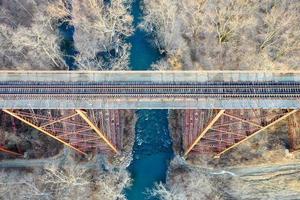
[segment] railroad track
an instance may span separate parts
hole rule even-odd
[[[0,98],[39,98],[68,98],[72,99],[81,98],[95,98],[108,97],[112,98],[127,97],[136,97],[140,98],[145,97],[155,97],[159,98],[164,97],[170,98],[173,97],[210,98],[300,98],[300,82],[209,82],[201,83],[203,82],[189,83],[185,82],[173,83],[169,83],[135,82],[71,82],[66,83],[62,82],[32,82],[19,81],[15,82],[0,82]]]

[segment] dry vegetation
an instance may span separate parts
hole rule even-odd
[[[106,70],[127,69],[130,45],[125,42],[126,38],[131,35],[133,31],[131,14],[129,15],[131,0],[123,0],[110,1],[102,0],[71,0],[0,0],[0,61],[2,69],[31,70],[31,69],[44,70],[69,69],[63,59],[65,57],[60,48],[63,39],[59,33],[59,24],[66,23],[75,28],[74,42],[78,54],[74,55],[79,70]],[[121,156],[109,157],[107,162],[110,167],[108,171],[102,169],[102,166],[97,169],[84,168],[78,163],[84,161],[88,164],[87,160],[73,155],[74,161],[62,166],[52,165],[41,169],[23,170],[5,170],[0,172],[0,199],[77,199],[95,199],[108,200],[117,199],[121,200],[125,198],[121,191],[130,184],[130,178],[128,173],[125,169],[131,160],[131,153],[134,140],[134,128],[135,120],[133,111],[123,110],[121,115],[124,138]],[[49,157],[60,154],[63,147],[52,139],[27,127],[22,126],[19,122],[1,114],[1,125],[0,136],[1,144],[10,149],[25,152],[25,158],[36,158]],[[0,159],[9,158],[1,155]],[[96,158],[91,156],[87,159]]]
[[[132,18],[129,13],[131,0],[104,1],[106,0],[90,0],[86,1],[76,0],[71,1],[65,0],[0,0],[0,61],[2,69],[17,69],[21,70],[32,69],[46,70],[61,69],[67,69],[60,47],[61,39],[58,31],[60,23],[66,22],[75,27],[75,33],[74,38],[76,47],[79,52],[76,56],[76,60],[79,68],[84,70],[89,69],[97,70],[108,69],[124,69],[128,67],[129,45],[125,43],[125,39],[132,34],[133,30],[132,25]],[[130,111],[124,111],[121,118],[126,121],[124,126],[126,138],[125,145],[128,153],[132,149],[134,134],[132,129],[134,121],[134,113]],[[10,143],[9,146],[22,146],[20,141],[25,138],[19,134],[20,130],[14,130],[15,141],[8,141],[7,132],[7,128],[1,133],[4,138],[5,144]],[[26,134],[27,138],[31,138],[31,134]],[[25,144],[27,140],[23,140]],[[128,120],[130,117],[132,121]]]
[[[217,187],[211,181],[209,176],[200,170],[193,169],[187,165],[180,158],[176,158],[171,162],[166,184],[159,183],[151,192],[150,190],[150,195],[158,197],[163,200],[215,200],[222,199]]]
[[[59,18],[51,11],[51,7],[64,6],[63,0],[0,0],[0,61],[1,65],[0,69],[23,70],[44,70],[65,69],[67,68],[62,55],[59,45],[61,40],[58,32]],[[54,140],[41,134],[27,126],[22,125],[19,121],[12,118],[0,112],[1,124],[0,134],[1,140],[0,144],[11,150],[23,153],[26,158],[36,158],[53,156],[58,153],[61,148]],[[1,155],[1,159],[6,157]]]
[[[11,170],[0,171],[0,199],[8,199],[21,200],[25,199],[38,200],[48,200],[57,199],[66,200],[95,199],[108,200],[117,199],[121,200],[125,198],[122,192],[123,188],[129,186],[131,182],[128,172],[124,170],[104,171],[99,167],[95,167],[91,169],[84,167],[79,164],[70,161],[65,164],[66,165],[60,166],[54,163],[43,168],[37,168],[27,171],[15,170],[9,171]]]
[[[0,56],[2,68],[11,69],[67,69],[62,53],[59,46],[61,39],[58,32],[58,24],[62,22],[67,22],[75,28],[74,40],[76,48],[79,53],[74,56],[79,69],[88,70],[108,70],[127,69],[129,56],[130,45],[125,42],[125,39],[133,33],[132,23],[133,19],[129,12],[131,3],[131,0],[119,0],[108,2],[104,0],[90,0],[86,1],[78,0],[74,0],[70,2],[72,9],[67,8],[65,0],[2,0],[0,3]]]
[[[59,43],[60,39],[58,34],[56,22],[57,18],[48,10],[49,6],[62,3],[61,0],[2,0],[0,3],[0,61],[2,69],[19,69],[17,70],[32,69],[46,70],[53,69],[65,69],[66,66],[59,48]]]
[[[281,70],[294,69],[299,69],[300,59],[300,2],[289,0],[268,0],[264,1],[244,0],[228,0],[222,1],[210,0],[145,0],[144,9],[145,16],[141,28],[156,36],[155,43],[162,53],[167,54],[166,58],[153,65],[153,69],[164,70],[249,70],[253,69],[266,70],[277,69]],[[222,156],[220,160],[216,161],[197,155],[190,157],[187,162],[179,162],[175,159],[169,169],[167,184],[158,184],[151,194],[165,200],[228,199],[297,199],[300,193],[299,188],[300,176],[299,169],[284,173],[276,172],[265,177],[256,174],[252,177],[214,176],[199,167],[220,168],[227,166],[243,166],[252,165],[296,162],[300,155],[288,153],[288,140],[287,127],[282,124],[273,129],[255,136],[250,140]],[[178,155],[182,150],[182,113],[178,111],[172,111],[169,120],[173,142],[173,148]]]
[[[98,153],[100,154],[91,154],[87,157],[83,157],[67,147],[63,149],[61,144],[47,136],[39,132],[20,125],[18,122],[8,122],[7,118],[10,119],[8,116],[2,117],[6,122],[0,130],[0,141],[5,143],[5,147],[12,150],[17,149],[23,151],[27,159],[3,160],[0,163],[0,199],[18,200],[29,199],[43,200],[62,199],[78,199],[112,200],[116,199],[121,200],[125,199],[123,192],[124,188],[130,185],[131,179],[126,169],[131,160],[131,154],[134,141],[134,127],[135,121],[133,111],[121,110],[122,117],[120,122],[123,132],[121,154],[119,155]],[[1,153],[0,159],[6,159]],[[10,170],[9,166],[15,166]],[[108,121],[104,119],[104,124]],[[47,167],[38,167],[42,165]],[[34,160],[32,158],[39,158]]]
[[[72,5],[73,9],[72,14],[72,24],[76,29],[74,37],[75,45],[79,53],[75,58],[80,69],[99,70],[120,70],[128,68],[129,55],[130,45],[125,42],[125,39],[133,33],[132,23],[133,19],[129,12],[131,4],[131,0],[114,0],[109,3],[103,0],[89,0],[85,1],[79,0],[73,0]]]
[[[156,34],[156,43],[160,50],[167,54],[167,58],[152,66],[157,69],[183,69],[188,70],[195,69],[199,70],[204,69],[238,69],[242,70],[249,69],[294,69],[299,68],[300,59],[300,2],[288,0],[268,0],[264,1],[244,0],[222,1],[214,0],[210,1],[206,0],[145,0],[145,6],[144,10],[145,14],[144,21],[141,27],[151,33]]]
[[[55,140],[30,128],[23,125],[24,124],[19,124],[17,129],[11,131],[11,128],[1,127],[0,130],[0,146],[12,151],[17,152],[22,154],[24,158],[28,159],[39,158],[44,158],[51,157],[58,154],[62,148],[62,144],[60,144]],[[9,154],[0,153],[0,161],[6,159],[15,159],[16,157]]]
[[[166,184],[157,184],[150,194],[158,197],[163,200],[238,200],[242,199],[257,200],[268,200],[272,199],[285,200],[298,199],[300,192],[300,173],[299,169],[277,169],[275,164],[273,169],[264,171],[264,169],[256,166],[252,166],[248,169],[255,172],[241,173],[237,170],[228,171],[220,170],[213,170],[206,168],[193,167],[187,164],[179,158],[175,158],[172,162],[170,168],[170,172],[168,176]]]

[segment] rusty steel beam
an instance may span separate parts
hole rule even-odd
[[[188,134],[188,137],[184,137],[187,142],[187,150],[184,155],[186,156],[192,150],[199,149],[200,153],[202,150],[206,152],[210,151],[216,157],[218,157],[229,150],[237,146],[255,135],[277,123],[298,111],[294,110],[277,109],[271,110],[256,110],[260,112],[256,113],[255,110],[245,109],[247,110],[226,110],[221,114],[207,125],[205,127],[197,125],[195,120],[190,119],[190,115],[188,119],[192,121],[186,127],[186,120],[185,123],[185,133]],[[293,131],[293,139],[297,140],[296,145],[293,149],[299,150],[300,144],[299,137],[300,139],[300,132],[297,127],[290,127]],[[201,133],[195,136],[193,133],[195,128],[199,129],[200,127]],[[209,146],[206,145],[207,141],[211,141]],[[295,132],[299,131],[299,135],[295,136]],[[191,142],[190,136],[194,137]],[[293,122],[292,126],[295,126],[295,122]],[[299,117],[297,120],[299,121]]]
[[[245,138],[241,140],[233,145],[218,153],[215,157],[216,158],[218,158],[223,154],[233,148],[244,142],[261,132],[267,129],[281,121],[287,118],[291,115],[297,112],[299,110],[292,110],[288,112],[281,117],[266,125],[253,133]]]
[[[201,139],[209,130],[215,123],[223,114],[226,111],[224,110],[220,110],[214,118],[213,118],[202,132],[200,132],[198,136],[189,148],[185,151],[184,156],[187,156],[192,149],[196,146]]]
[[[89,118],[84,111],[76,109],[76,111],[82,118],[99,136],[114,152],[118,154],[119,153],[117,149],[109,140],[102,132]]]
[[[236,136],[240,137],[244,137],[245,136],[237,133],[236,133],[222,130],[213,128],[211,128],[209,129],[217,132],[219,132],[224,133]]]
[[[82,129],[77,131],[65,133],[65,134],[60,135],[60,137],[70,136],[71,135],[75,135],[81,133],[83,135],[82,133],[85,132],[92,130],[92,128],[85,128],[87,129]]]
[[[247,123],[251,125],[256,126],[260,128],[264,127],[260,125],[252,122],[245,119],[243,119],[239,117],[226,113],[223,113],[224,116],[227,116],[234,119],[241,121],[245,123]]]
[[[295,154],[300,152],[300,148],[299,150],[292,151],[292,152],[290,153]]]
[[[65,120],[73,117],[78,115],[78,113],[74,113],[74,114],[69,115],[58,119],[48,123],[42,125],[39,127],[43,128],[47,126],[52,125],[56,123],[61,122]]]
[[[86,155],[87,151],[93,152],[101,150],[106,151],[112,149],[113,152],[118,153],[117,149],[114,145],[114,135],[112,135],[113,138],[111,139],[98,128],[88,116],[86,111],[78,110],[66,110],[65,116],[60,112],[54,112],[45,110],[46,113],[42,111],[37,113],[33,110],[2,110],[6,113],[16,118],[47,135],[52,137],[66,145]],[[112,134],[116,134],[114,131]],[[95,148],[89,148],[90,146]]]
[[[47,135],[52,138],[62,143],[72,149],[73,149],[81,154],[86,155],[87,155],[86,153],[75,147],[69,143],[61,139],[50,132],[43,129],[43,128],[36,125],[29,121],[24,118],[23,118],[16,113],[15,113],[12,111],[5,109],[3,109],[3,113],[4,112],[12,116],[26,124]]]
[[[295,152],[300,151],[300,112],[296,112],[298,113],[295,113],[288,118],[288,132],[290,144],[290,152]]]
[[[0,152],[2,152],[15,156],[24,156],[22,154],[12,151],[0,146]]]

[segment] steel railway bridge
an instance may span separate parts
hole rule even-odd
[[[289,126],[290,150],[295,151],[300,149],[300,116],[298,110],[300,106],[300,71],[169,71],[73,71],[0,71],[0,108],[5,113],[17,119],[66,145],[80,153],[85,154],[92,151],[110,151],[118,153],[121,146],[122,134],[120,109],[183,109],[183,135],[182,140],[185,156],[194,152],[208,153],[217,157],[257,134],[282,121],[287,121]],[[106,109],[109,114],[105,116],[96,116],[100,109]],[[1,150],[14,155],[19,155],[2,146]]]

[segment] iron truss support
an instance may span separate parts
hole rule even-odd
[[[13,156],[24,156],[22,154],[6,149],[8,148],[2,147],[0,145],[0,152],[3,152]]]
[[[119,134],[119,132],[112,132],[111,135],[104,134],[104,132],[100,130],[99,126],[100,122],[95,119],[95,116],[92,120],[88,113],[82,110],[47,110],[12,110],[4,109],[3,111],[35,129],[41,132],[65,145],[81,154],[85,155],[89,152],[102,151],[112,151],[118,153],[115,142],[110,140],[117,136],[109,137],[114,134]],[[108,119],[108,129],[111,130],[111,126],[114,126],[116,122],[114,120],[113,125],[110,124],[112,120]],[[102,126],[104,120],[102,117]],[[61,113],[66,112],[63,114]]]
[[[223,110],[213,111],[214,114],[209,114],[210,111],[206,110],[185,110],[185,121],[183,142],[185,151],[184,155],[187,156],[192,151],[209,154],[213,154],[216,159],[226,152],[251,138],[252,137],[296,113],[298,110],[284,110],[280,109],[268,110],[258,110],[250,109],[248,110]]]
[[[76,111],[86,122],[98,135],[101,139],[103,139],[110,148],[116,153],[118,153],[118,151],[114,145],[106,138],[105,134],[103,134],[101,130],[94,124],[82,110],[76,110]]]
[[[295,113],[288,118],[288,128],[290,144],[290,151],[292,152],[296,152],[300,151],[300,112],[296,112],[298,113]]]
[[[225,111],[226,110],[220,110],[213,119],[212,119],[204,130],[200,132],[195,141],[190,146],[186,151],[184,155],[185,156],[196,146],[201,139],[209,130],[222,115]]]

